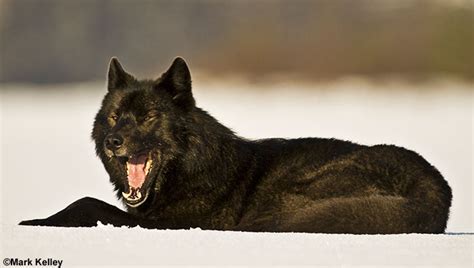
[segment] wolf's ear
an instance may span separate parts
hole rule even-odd
[[[161,77],[159,81],[159,85],[163,87],[171,96],[174,102],[180,106],[184,108],[189,108],[194,106],[195,104],[191,89],[191,77],[190,72],[186,63],[183,58],[177,57],[173,62],[171,66]]]
[[[128,82],[134,80],[134,77],[126,72],[121,65],[116,57],[112,57],[109,64],[108,75],[107,87],[109,91],[127,86]]]

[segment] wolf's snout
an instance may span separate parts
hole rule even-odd
[[[113,151],[114,151],[122,147],[123,143],[123,138],[120,136],[116,134],[111,134],[107,136],[105,140],[105,147],[110,150]]]

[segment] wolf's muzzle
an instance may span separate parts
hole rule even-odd
[[[110,150],[113,151],[117,150],[121,148],[123,144],[123,139],[120,135],[114,134],[109,134],[105,139],[104,144],[105,142],[105,147]]]

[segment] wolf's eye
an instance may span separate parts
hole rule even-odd
[[[117,121],[118,117],[116,114],[112,114],[110,117],[111,120],[116,121]]]
[[[149,113],[145,116],[143,120],[146,121],[151,121],[155,119],[157,115],[157,113],[155,112],[151,112]]]
[[[154,119],[155,119],[155,115],[147,115],[144,119],[144,121],[150,121]]]
[[[118,120],[118,116],[115,114],[111,114],[108,118],[108,120],[111,125],[115,125],[116,121]]]

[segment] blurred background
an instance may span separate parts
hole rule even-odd
[[[441,171],[453,188],[454,198],[448,232],[473,232],[473,193],[472,158],[474,55],[474,9],[472,0],[327,0],[301,1],[239,0],[223,1],[79,0],[73,1],[51,0],[0,0],[0,89],[2,224],[15,224],[23,219],[44,217],[58,211],[82,196],[93,196],[119,206],[100,161],[95,157],[90,135],[93,120],[105,91],[105,77],[109,58],[117,56],[127,70],[140,78],[158,77],[178,54],[186,59],[191,69],[197,103],[240,135],[249,138],[282,137],[293,138],[310,136],[339,138],[370,145],[381,143],[395,144],[417,151]]]
[[[144,75],[156,75],[156,70],[162,70],[174,56],[181,55],[199,69],[216,75],[241,74],[258,79],[271,74],[296,74],[312,80],[328,79],[350,75],[377,77],[389,75],[401,75],[413,78],[423,78],[441,75],[449,75],[472,80],[474,76],[473,61],[473,35],[474,15],[472,0],[391,0],[375,1],[367,0],[261,1],[237,0],[225,1],[213,0],[203,1],[97,0],[64,1],[60,0],[1,0],[1,15],[0,19],[2,68],[0,78],[2,82],[52,83],[103,79],[104,65],[112,55],[118,56],[132,69]]]

